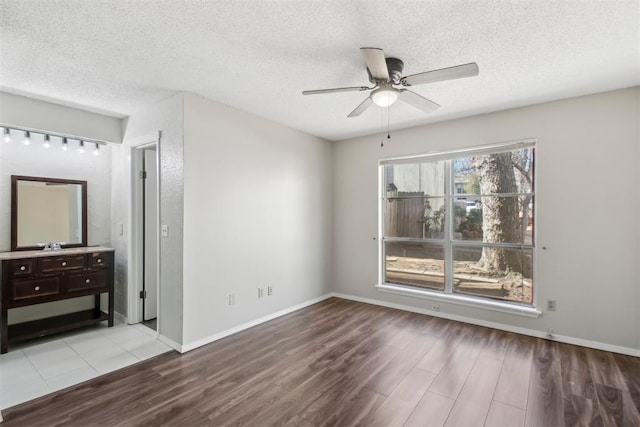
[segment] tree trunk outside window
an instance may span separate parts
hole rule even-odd
[[[515,243],[521,241],[518,197],[483,197],[482,203],[483,225],[483,241],[494,243]],[[479,175],[480,194],[516,193],[518,191],[511,152],[472,157],[473,164]],[[522,258],[519,251],[484,247],[479,264],[483,271],[503,274],[509,271],[522,272]]]

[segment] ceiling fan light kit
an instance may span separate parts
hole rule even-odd
[[[394,104],[398,98],[399,94],[399,91],[390,85],[382,86],[377,89],[373,90],[370,96],[375,104],[381,107],[388,107]]]
[[[370,95],[348,115],[349,118],[359,116],[373,104],[384,108],[392,105],[399,99],[424,112],[429,113],[436,110],[440,105],[410,90],[394,88],[394,84],[405,87],[441,81],[476,76],[480,73],[477,63],[470,63],[406,76],[402,76],[404,65],[403,61],[397,58],[385,58],[383,50],[378,48],[361,48],[361,50],[370,82],[375,85],[371,87],[361,86],[303,91],[302,95],[311,95],[337,92],[358,91],[372,91]]]

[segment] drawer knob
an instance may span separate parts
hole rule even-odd
[[[88,278],[85,280],[86,285],[87,284],[89,284],[91,280]]]
[[[64,260],[61,264],[63,267],[67,265],[67,262],[65,261]]]
[[[40,289],[40,287],[39,286],[35,286],[34,290],[35,288],[35,291],[39,291]]]
[[[20,271],[24,271],[26,270],[26,266],[22,265],[21,267],[20,265]]]
[[[96,261],[98,262],[96,263],[100,263],[98,264],[102,263],[102,259],[100,258],[99,257]]]

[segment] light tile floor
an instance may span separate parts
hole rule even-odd
[[[45,341],[37,340],[10,348],[8,353],[0,355],[0,410],[73,385],[172,350],[168,346],[156,339],[156,332],[142,325],[129,325],[121,324],[110,328],[103,326],[51,338]]]

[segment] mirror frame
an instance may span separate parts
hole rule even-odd
[[[18,181],[47,182],[63,184],[77,184],[81,186],[82,198],[82,241],[79,243],[72,243],[64,244],[62,248],[79,247],[87,247],[87,181],[40,177],[27,176],[11,175],[11,251],[38,250],[42,250],[42,246],[18,246],[17,226],[18,224],[17,199]]]

